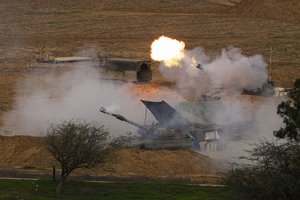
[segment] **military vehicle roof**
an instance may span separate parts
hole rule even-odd
[[[108,63],[109,61],[109,67],[113,70],[118,70],[122,71],[131,70],[136,70],[146,61],[144,60],[136,60],[132,59],[118,58],[109,58]]]
[[[180,130],[183,130],[191,126],[191,124],[184,117],[168,104],[164,101],[158,102],[147,101],[141,100],[144,105],[148,108],[162,127],[168,128],[172,128]]]
[[[169,128],[174,128],[180,130],[185,130],[193,125],[198,128],[205,130],[211,130],[228,128],[232,131],[237,131],[245,130],[249,128],[253,125],[253,120],[248,119],[246,116],[242,116],[239,112],[234,111],[233,108],[225,105],[220,101],[210,101],[188,102],[181,102],[174,108],[164,101],[158,102],[154,102],[141,100],[144,104],[151,112],[162,127]]]
[[[226,126],[242,124],[245,124],[241,122],[249,123],[245,116],[241,116],[240,112],[235,112],[232,107],[227,106],[220,101],[216,100],[208,101],[190,102],[182,102],[177,105],[176,109],[193,124],[197,124],[202,127],[206,129],[217,129]]]

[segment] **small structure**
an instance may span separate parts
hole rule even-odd
[[[210,142],[216,141],[220,140],[220,137],[217,130],[206,130],[205,132],[205,136],[204,140]]]
[[[288,93],[286,89],[281,87],[275,87],[274,91],[275,89],[275,93],[274,96],[286,96]]]

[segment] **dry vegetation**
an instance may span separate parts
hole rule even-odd
[[[217,178],[216,173],[221,170],[221,165],[205,156],[191,151],[170,151],[166,150],[154,151],[147,151],[135,149],[125,149],[114,152],[110,157],[109,160],[106,164],[87,170],[77,170],[77,173],[101,176],[134,177],[163,178],[184,179],[189,179],[193,181],[203,180],[208,181],[213,181]],[[50,171],[53,165],[59,166],[50,154],[45,147],[45,138],[40,137],[20,136],[8,137],[0,136],[0,166],[5,167],[30,168]]]
[[[39,51],[41,47],[45,46],[50,55],[65,56],[73,55],[83,49],[94,49],[105,55],[123,57],[149,59],[150,43],[161,34],[185,41],[187,48],[203,46],[209,54],[213,56],[226,46],[231,45],[242,48],[245,54],[263,54],[268,62],[270,44],[273,48],[272,61],[272,78],[278,86],[290,87],[294,79],[300,76],[300,46],[299,37],[300,31],[299,16],[299,0],[209,0],[205,1],[185,0],[176,0],[172,1],[164,0],[125,0],[105,0],[101,1],[91,0],[76,0],[72,1],[62,0],[48,1],[36,0],[26,1],[13,0],[9,1],[1,1],[0,24],[0,126],[1,124],[1,114],[12,109],[14,101],[15,85],[20,78],[38,75],[42,77],[48,74],[49,70],[42,70],[34,74],[27,70],[28,60],[32,60]],[[32,165],[31,160],[37,151],[42,151],[35,147],[23,146],[20,152],[32,151],[32,157],[23,157],[15,149],[16,154],[5,154],[9,157],[21,156],[20,163],[13,163],[17,165],[25,164]],[[14,164],[5,157],[1,157],[1,165]],[[1,152],[5,148],[20,148],[12,146],[3,145],[3,138],[1,138]],[[155,71],[156,80],[160,80],[159,72]],[[25,139],[22,143],[31,139]],[[44,162],[40,161],[35,164]]]

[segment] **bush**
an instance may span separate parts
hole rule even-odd
[[[274,143],[266,142],[262,142],[249,152],[250,156],[244,159],[255,161],[255,165],[249,165],[239,168],[231,170],[225,177],[225,183],[241,193],[250,199],[288,199],[292,200],[300,199],[300,145],[296,143],[286,143],[277,145]]]

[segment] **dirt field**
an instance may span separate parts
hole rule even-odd
[[[220,164],[201,154],[190,151],[183,150],[177,151],[159,150],[161,151],[152,151],[133,149],[125,149],[114,152],[110,157],[109,160],[106,164],[87,170],[77,170],[77,174],[87,174],[97,176],[124,177],[130,177],[163,178],[182,179],[187,178],[193,181],[201,180],[214,181],[218,171],[219,173],[223,168]],[[0,136],[0,167],[5,168],[16,167],[20,169],[38,169],[44,171],[50,171],[53,165],[59,166],[50,154],[45,147],[45,138],[38,137],[22,136],[8,137]]]
[[[277,86],[290,87],[294,79],[300,77],[300,44],[299,1],[295,0],[284,1],[266,0],[209,0],[205,1],[183,0],[166,1],[156,0],[151,1],[141,0],[105,0],[101,1],[91,0],[76,0],[72,1],[62,0],[48,1],[36,0],[26,1],[11,0],[1,2],[0,25],[0,124],[2,114],[12,109],[16,92],[15,85],[21,78],[33,76],[46,76],[52,69],[41,70],[34,74],[27,69],[29,60],[34,67],[34,58],[44,46],[47,51],[52,56],[71,56],[83,51],[99,52],[103,55],[115,57],[150,59],[150,43],[161,35],[172,37],[185,42],[188,49],[198,46],[204,47],[209,55],[216,55],[222,48],[232,45],[243,49],[244,54],[263,54],[267,62],[269,58],[269,50],[272,45],[272,78]],[[165,169],[158,171],[152,171],[161,167],[154,164],[159,160],[148,160],[138,157],[151,158],[150,152],[137,152],[133,150],[120,152],[117,156],[125,156],[131,153],[132,164],[126,166],[122,160],[117,161],[111,166],[106,166],[105,170],[121,173],[131,173],[130,168],[137,173],[141,170],[145,170],[158,176],[162,174],[183,174],[190,173],[201,174],[206,165],[211,162],[205,157],[188,152],[168,153],[168,157],[164,151],[158,152],[155,159],[162,159],[167,163]],[[27,138],[23,139],[15,137],[6,140],[18,140],[23,147],[10,145],[1,138],[1,155],[1,165],[49,167],[49,155],[39,146],[43,139],[37,138],[33,140]],[[162,79],[155,67],[154,70],[154,84],[159,84]],[[187,157],[188,161],[182,162],[182,167],[172,161],[182,156]],[[191,168],[191,159],[199,164],[197,169]],[[148,169],[138,168],[139,162],[144,162]],[[125,165],[126,169],[118,170],[120,165]],[[169,170],[173,165],[177,166],[175,171]],[[38,162],[34,161],[36,155],[40,156]],[[181,168],[189,171],[181,172]],[[207,164],[201,165],[204,160]],[[34,145],[29,142],[36,141]]]
[[[285,1],[278,1],[266,0],[262,1],[244,0],[240,2],[227,0],[195,1],[190,0],[186,1],[125,1],[115,0],[111,1],[79,0],[70,2],[65,0],[47,2],[39,0],[34,0],[22,2],[14,0],[1,2],[0,25],[0,83],[1,87],[0,102],[0,113],[10,110],[13,104],[14,84],[21,77],[27,75],[26,69],[28,65],[28,60],[36,56],[41,48],[45,46],[50,55],[59,56],[73,55],[84,49],[92,48],[104,55],[121,57],[149,59],[150,45],[153,40],[162,34],[184,41],[188,48],[203,46],[209,54],[213,55],[219,52],[221,48],[232,45],[242,48],[246,54],[254,54],[259,53],[264,55],[267,61],[269,57],[270,44],[273,48],[272,59],[272,76],[277,86],[290,87],[294,79],[300,75],[300,59],[299,54],[300,50],[299,37],[300,30],[299,21],[299,1],[295,0]],[[263,13],[269,13],[266,17]]]

